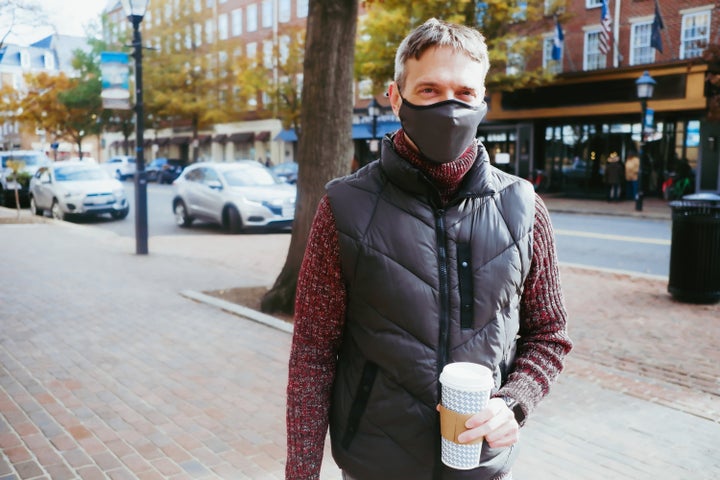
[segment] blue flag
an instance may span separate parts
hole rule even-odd
[[[563,47],[564,38],[564,34],[558,18],[556,18],[556,30],[553,42],[551,58],[557,61],[561,60]]]
[[[663,48],[661,34],[661,30],[664,29],[664,24],[660,13],[659,6],[657,0],[655,2],[655,16],[652,25],[651,33],[650,46],[663,53]]]

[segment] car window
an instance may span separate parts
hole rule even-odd
[[[271,173],[262,168],[243,168],[226,171],[223,174],[227,184],[234,187],[245,186],[256,186],[273,185],[277,183],[277,182]]]
[[[203,168],[204,174],[203,183],[205,184],[216,183],[220,181],[220,179],[216,171],[212,169],[208,168]]]
[[[81,166],[69,166],[67,167],[60,167],[55,169],[55,178],[57,182],[74,181],[104,180],[109,178],[105,172],[99,169],[91,168],[85,168]]]
[[[204,173],[202,169],[198,168],[197,168],[188,172],[185,177],[186,180],[192,182],[197,182],[201,183],[202,182],[204,177]]]

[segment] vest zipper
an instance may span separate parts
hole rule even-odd
[[[436,211],[435,215],[436,219],[435,223],[438,249],[439,289],[440,301],[440,305],[438,357],[438,374],[448,361],[449,315],[449,295],[448,264],[446,240],[445,211],[441,209]]]
[[[439,297],[440,297],[438,350],[437,354],[438,376],[448,361],[449,315],[449,294],[447,245],[447,235],[445,223],[445,211],[441,209],[435,210],[435,220],[436,236],[438,247]],[[440,437],[438,434],[435,449],[435,459],[433,471],[433,480],[439,480],[442,474],[441,451]],[[441,397],[441,388],[439,380],[437,383],[437,394],[438,402]],[[440,428],[438,416],[437,424],[437,428]]]

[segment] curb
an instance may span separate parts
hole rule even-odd
[[[293,325],[274,317],[240,305],[201,293],[189,290],[180,291],[181,296],[195,301],[213,306],[233,314],[284,332],[292,334],[293,330]]]

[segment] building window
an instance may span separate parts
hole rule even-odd
[[[26,69],[30,67],[30,56],[28,51],[26,50],[21,50],[20,53],[20,66],[24,69]]]
[[[207,19],[205,25],[206,41],[210,44],[214,42],[214,27],[213,20],[211,19]]]
[[[247,20],[247,31],[252,32],[257,31],[258,25],[258,20],[257,16],[258,12],[257,8],[257,4],[251,4],[247,6],[246,14]]]
[[[507,41],[507,52],[506,75],[518,75],[524,70],[525,66],[525,62],[523,54],[521,52],[517,52],[515,46],[516,41]]]
[[[185,49],[190,51],[193,47],[193,41],[192,28],[189,24],[187,27],[186,25],[185,38]]]
[[[522,0],[517,2],[517,10],[513,11],[512,18],[513,23],[523,22],[527,20],[527,1]]]
[[[44,55],[44,68],[47,70],[53,70],[55,67],[55,58],[53,54],[51,53],[47,53],[45,54]]]
[[[648,64],[655,62],[655,49],[650,46],[652,27],[652,21],[641,23],[632,24],[631,36],[630,65]]]
[[[269,69],[273,67],[273,42],[270,40],[264,40],[263,43],[263,63],[264,67]]]
[[[308,0],[296,0],[297,2],[296,6],[297,8],[297,17],[300,18],[304,18],[308,16]]]
[[[585,33],[585,40],[583,62],[583,70],[594,70],[604,68],[606,67],[607,60],[606,55],[600,53],[599,46],[601,30],[594,31]]]
[[[272,27],[273,23],[273,0],[263,0],[262,5],[262,28],[268,28]]]
[[[552,58],[555,35],[554,33],[544,37],[543,42],[543,68],[549,72],[555,74],[562,72],[562,52],[563,46],[560,47],[560,60],[555,60]]]
[[[288,61],[290,49],[290,37],[287,35],[281,35],[279,38],[279,51],[280,63],[284,65]]]
[[[238,8],[238,9],[233,10],[231,14],[232,18],[232,36],[238,36],[242,34],[242,10]]]
[[[602,0],[586,0],[586,8],[591,9],[589,8],[593,8],[600,7],[602,4]]]
[[[255,42],[251,42],[246,45],[246,48],[247,58],[251,60],[251,61],[255,61],[257,58],[257,43]]]
[[[680,53],[680,59],[699,57],[707,46],[709,41],[710,27],[711,23],[710,10],[684,14],[682,18],[681,48]]]
[[[215,0],[206,0],[206,7],[209,8],[213,8],[215,4]]]
[[[194,28],[195,46],[199,46],[202,45],[202,26],[199,24],[194,24]]]
[[[196,12],[200,12],[202,7],[201,6],[201,0],[194,0],[193,7],[194,5],[194,11]]]
[[[218,16],[218,36],[219,40],[224,40],[228,39],[228,15],[225,13],[223,13]]]
[[[291,15],[291,0],[279,0],[278,21],[282,23],[286,23],[290,21]]]

